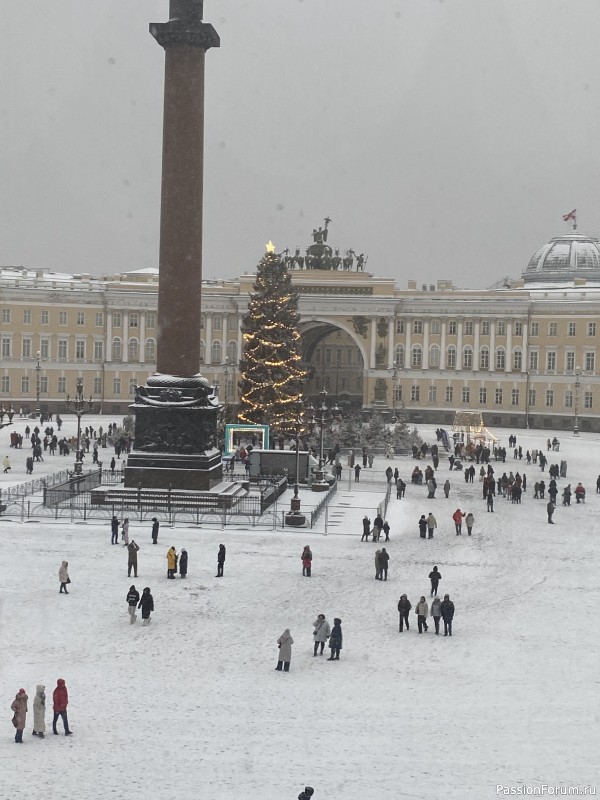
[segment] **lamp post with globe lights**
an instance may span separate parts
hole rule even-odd
[[[579,434],[579,411],[580,379],[580,375],[581,369],[579,365],[576,368],[575,392],[574,413],[574,419],[573,434],[578,437]]]
[[[326,491],[329,487],[329,483],[325,480],[324,471],[324,431],[326,426],[332,424],[340,419],[340,410],[335,404],[331,409],[326,405],[325,400],[327,392],[324,388],[319,394],[320,401],[317,410],[318,415],[317,420],[320,428],[319,443],[319,464],[316,473],[316,477],[311,486],[312,490],[318,492]]]
[[[83,465],[83,453],[81,449],[81,417],[88,413],[92,413],[94,402],[92,396],[86,401],[83,395],[83,379],[78,377],[76,385],[76,394],[72,400],[68,394],[66,401],[66,409],[68,413],[74,413],[77,417],[77,434],[76,457],[74,468],[74,474],[78,475],[82,473]]]

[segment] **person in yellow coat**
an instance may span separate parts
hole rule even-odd
[[[167,577],[171,579],[175,579],[175,574],[177,567],[177,559],[178,557],[174,545],[168,551],[166,556],[167,560],[168,569],[167,573]]]

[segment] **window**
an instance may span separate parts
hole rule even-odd
[[[396,322],[396,333],[399,334],[403,334],[405,333],[405,329],[404,320],[402,319],[397,319]]]
[[[147,361],[154,362],[156,359],[156,341],[152,338],[147,338],[145,344],[145,360]]]
[[[445,393],[445,399],[446,403],[452,403],[453,401],[453,387],[451,386],[446,386]]]
[[[129,386],[129,393],[130,397],[135,395],[135,391],[137,384],[137,380],[135,377],[131,378],[130,377]]]
[[[134,337],[129,339],[128,344],[128,360],[131,362],[137,362],[139,358],[139,340]]]
[[[456,335],[457,331],[457,322],[455,321],[450,321],[448,325],[448,334],[451,335]]]
[[[102,361],[104,353],[103,344],[104,344],[102,340],[98,340],[94,342],[94,361]]]
[[[505,370],[506,356],[504,348],[498,348],[496,351],[496,359],[495,357],[496,370]]]
[[[22,338],[22,358],[31,358],[32,350],[32,342],[31,338]]]
[[[11,358],[11,339],[8,337],[2,337],[2,358]]]
[[[552,407],[554,404],[554,391],[551,389],[547,389],[545,395],[546,399],[545,403],[546,407]]]
[[[505,323],[502,319],[496,323],[496,331],[499,336],[504,336],[505,334]]]
[[[481,334],[484,335],[489,336],[490,334],[490,322],[486,320],[487,321],[482,321],[481,326]]]
[[[546,366],[547,371],[554,371],[556,368],[556,351],[548,351],[547,353]]]
[[[331,363],[331,359],[332,355],[331,348],[325,348],[325,364],[330,365]]]
[[[98,396],[102,394],[102,378],[100,377],[94,377],[93,388],[93,393]]]
[[[411,401],[414,402],[418,402],[420,399],[420,389],[418,385],[413,385],[411,388]]]
[[[67,312],[65,311],[60,311],[59,314],[59,324],[62,326],[66,326],[68,321],[67,320]]]
[[[498,405],[502,405],[503,401],[503,390],[500,388],[496,388],[495,391],[495,404]]]
[[[466,346],[463,350],[463,369],[471,369],[473,364],[473,353],[472,348]]]
[[[59,394],[63,394],[66,393],[66,378],[64,377],[59,377],[58,379],[57,386],[57,390]]]
[[[593,407],[592,402],[593,402],[592,397],[592,391],[585,391],[584,396],[584,408],[586,409],[590,409]]]
[[[122,323],[122,316],[121,312],[113,312],[112,319],[113,327],[121,327]]]
[[[28,325],[32,324],[32,311],[28,309],[27,309],[23,311],[23,323]]]
[[[222,346],[221,341],[217,340],[212,343],[211,352],[211,358],[213,364],[220,364],[222,360]],[[327,351],[330,354],[331,350]]]
[[[139,315],[137,312],[133,312],[129,314],[129,327],[132,328],[138,328],[139,326]]]
[[[222,331],[222,316],[218,315],[214,315],[213,318],[212,327],[213,331]]]
[[[462,403],[465,404],[469,404],[470,402],[470,389],[467,387],[463,387],[462,390]]]
[[[529,369],[533,371],[538,371],[538,363],[539,355],[538,351],[530,351],[529,365]]]
[[[50,355],[50,339],[41,339],[40,344],[40,355],[41,359],[48,359]]]
[[[395,350],[395,365],[400,368],[403,368],[405,363],[404,354],[404,345],[398,345]]]
[[[116,376],[113,380],[113,395],[120,395],[121,391],[121,379],[117,377]]]
[[[44,376],[40,377],[40,393],[43,394],[47,394],[48,392],[48,378],[47,376]]]
[[[573,406],[574,395],[572,390],[567,390],[565,393],[565,408],[572,408]]]
[[[440,364],[440,349],[438,345],[433,345],[430,347],[429,358],[429,366],[433,368],[439,368]]]
[[[516,406],[520,405],[519,404],[519,389],[512,389],[511,396],[511,405]]]
[[[596,334],[596,323],[594,322],[589,322],[587,325],[587,335],[590,336],[595,336]]]
[[[201,330],[204,330],[205,328],[205,314],[201,314],[200,323]]]
[[[96,312],[95,317],[95,326],[98,327],[103,327],[104,323],[104,316],[103,312]]]
[[[336,348],[335,355],[335,366],[340,367],[342,363],[342,349],[340,348]]]
[[[152,328],[152,329],[156,328],[156,314],[153,312],[147,312],[146,315],[146,327],[148,328]]]
[[[589,372],[593,372],[595,368],[595,352],[586,352],[585,355],[585,371]]]
[[[569,322],[568,325],[568,336],[575,336],[576,334],[576,323],[574,322]]]
[[[565,359],[565,369],[570,372],[574,371],[575,367],[575,351],[567,351]]]
[[[80,311],[78,311],[76,317],[76,324],[79,326],[84,326],[85,324],[85,313]]]
[[[85,359],[85,340],[76,340],[76,360],[81,361]]]
[[[521,371],[523,358],[522,357],[522,352],[520,349],[516,349],[513,353],[513,371]]]
[[[21,381],[21,392],[25,394],[25,393],[29,393],[30,389],[30,384],[29,377],[27,376],[22,376]]]
[[[558,330],[558,324],[555,322],[550,322],[548,328],[548,335],[553,337],[557,336]]]
[[[10,392],[10,377],[5,375],[6,376],[2,376],[1,383],[1,391],[4,393]]]
[[[447,352],[447,368],[456,368],[456,347],[452,346],[449,346]]]
[[[479,363],[480,369],[489,369],[489,350],[486,346],[480,349],[480,356]]]
[[[421,334],[422,332],[422,321],[420,320],[415,320],[413,323],[413,333],[416,334]]]
[[[237,341],[230,340],[227,346],[227,359],[229,363],[234,365],[237,364],[237,359],[238,361],[237,354],[238,350],[237,349]],[[350,351],[348,355],[352,354]]]
[[[47,310],[42,310],[41,315],[41,325],[45,325],[49,324],[49,311]]]
[[[482,404],[486,404],[487,402],[487,389],[483,387],[479,389],[479,403]]]
[[[529,402],[529,406],[535,406],[536,402],[536,390],[534,389],[529,389],[529,394],[528,398]]]
[[[122,360],[122,340],[118,337],[114,337],[112,343],[112,360],[119,362]]]
[[[441,330],[441,327],[440,320],[436,319],[432,319],[430,323],[430,330],[432,334],[440,334]]]
[[[531,325],[531,331],[530,329],[531,336],[538,336],[539,334],[539,323],[537,322],[532,322]]]
[[[473,322],[471,321],[466,321],[464,327],[464,331],[465,335],[469,336],[473,335]]]
[[[231,332],[238,330],[238,323],[237,316],[232,314],[227,315],[227,330]]]
[[[397,402],[402,402],[402,388],[399,384],[394,387],[394,400]]]
[[[422,365],[422,349],[419,345],[415,345],[412,349],[412,357],[411,364],[413,368],[420,368]]]
[[[428,402],[432,403],[436,402],[437,396],[437,387],[434,385],[430,385],[428,391]]]
[[[68,357],[68,340],[64,339],[58,339],[58,360],[66,361]]]
[[[515,336],[521,337],[523,334],[523,323],[521,322],[515,322],[514,328],[514,332]]]
[[[11,321],[11,310],[8,308],[3,308],[2,311],[2,322],[6,324],[10,323]]]

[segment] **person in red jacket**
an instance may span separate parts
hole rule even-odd
[[[465,512],[461,512],[460,508],[457,508],[452,517],[455,524],[456,535],[461,535],[462,531],[462,520],[465,516]]]
[[[69,727],[67,715],[68,697],[68,691],[64,679],[57,680],[57,685],[53,693],[53,707],[54,711],[53,722],[53,733],[58,736],[57,726],[57,722],[60,716],[62,719],[66,736],[73,735]]]

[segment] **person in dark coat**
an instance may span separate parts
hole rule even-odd
[[[132,539],[130,543],[127,545],[128,553],[128,577],[130,577],[132,569],[134,570],[134,577],[138,578],[137,573],[138,562],[137,559],[137,554],[140,549],[136,542]]]
[[[387,581],[387,577],[389,560],[389,555],[384,547],[382,549],[379,556],[380,572],[380,580]]]
[[[553,499],[550,499],[547,505],[548,524],[554,524],[552,517],[555,509],[555,505],[552,500]]]
[[[226,557],[226,549],[225,545],[221,543],[219,546],[219,549],[217,559],[218,569],[216,577],[223,577],[224,565]]]
[[[355,482],[359,482],[360,480],[360,474],[361,468],[360,464],[356,464],[354,468],[355,478]]]
[[[159,520],[155,517],[151,519],[153,523],[151,532],[152,540],[152,544],[157,544],[158,540],[159,526]]]
[[[310,786],[306,786],[304,790],[299,794],[298,799],[299,800],[309,800],[313,797],[314,793],[314,789]]]
[[[441,605],[441,611],[444,622],[444,636],[448,635],[452,637],[452,623],[455,610],[455,607],[448,594],[446,594]]]
[[[142,594],[138,607],[142,609],[142,625],[145,626],[149,625],[151,621],[150,615],[154,610],[153,596],[152,598],[150,587],[145,587]]]
[[[302,575],[307,577],[311,577],[312,561],[312,553],[310,549],[310,546],[306,545],[303,549],[301,556],[302,566]]]
[[[114,515],[111,521],[111,544],[115,545],[118,544],[119,522],[118,518]]]
[[[421,516],[418,522],[420,538],[426,539],[427,529],[427,521],[425,515],[421,515]]]
[[[57,724],[59,717],[62,719],[66,736],[72,735],[72,731],[70,730],[67,716],[68,696],[68,692],[65,681],[62,678],[57,680],[57,685],[53,693],[53,708],[54,712],[53,721],[53,731],[54,735],[58,735]]]
[[[429,574],[429,576],[431,583],[431,596],[437,596],[438,584],[442,577],[438,570],[438,566],[434,566],[432,570]]]
[[[188,554],[186,549],[182,548],[179,560],[179,571],[181,578],[185,578],[187,576],[188,564]]]
[[[411,603],[408,599],[406,594],[402,594],[398,603],[399,619],[399,632],[403,632],[404,625],[406,625],[407,632],[409,629],[409,613],[412,607]]]
[[[331,651],[331,656],[328,660],[339,660],[342,647],[342,643],[343,639],[341,625],[341,619],[337,618],[334,618],[334,623],[329,640],[329,647]]]
[[[362,522],[363,524],[363,534],[361,538],[361,542],[364,541],[369,541],[370,532],[371,528],[371,522],[367,515],[365,515]]]
[[[383,526],[383,531],[385,535],[385,542],[390,541],[389,537],[390,529],[389,523],[388,523],[386,519]]]
[[[135,585],[132,585],[126,597],[126,599],[128,606],[128,612],[130,616],[130,624],[134,624],[137,618],[135,612],[140,599],[139,593],[136,589]]]
[[[488,492],[487,497],[487,511],[493,513],[494,511],[494,495],[490,492]]]

